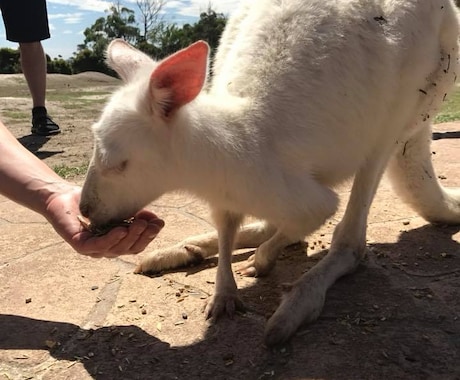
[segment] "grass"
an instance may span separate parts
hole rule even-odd
[[[105,98],[113,93],[109,91],[80,91],[70,90],[65,92],[61,92],[47,91],[47,97],[51,100],[61,102],[66,102],[81,98],[88,97],[103,97]]]
[[[437,123],[449,122],[456,121],[460,120],[460,89],[459,87],[455,90],[447,99],[442,108],[440,113],[436,117],[434,122]]]
[[[2,112],[2,116],[13,120],[27,120],[31,117],[30,112],[21,111],[14,109],[4,109]]]
[[[62,107],[66,109],[77,109],[81,107],[90,106],[95,106],[106,103],[108,98],[111,94],[111,92],[99,91],[70,91],[65,93],[61,93],[47,92],[47,101],[59,102]]]
[[[68,179],[74,177],[84,175],[86,174],[88,168],[88,164],[84,164],[84,165],[77,167],[70,166],[64,165],[58,165],[53,167],[53,169],[58,175],[64,179]]]

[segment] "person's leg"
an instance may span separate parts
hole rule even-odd
[[[46,64],[46,57],[41,42],[35,42],[19,43],[19,46],[21,58],[21,66],[31,94],[33,103],[33,107],[45,107],[46,81],[46,75],[47,71]]]
[[[46,0],[15,0],[14,2],[1,0],[0,4],[5,25],[6,32],[8,41],[18,42],[21,55],[21,66],[29,88],[33,102],[32,119],[32,133],[36,133],[42,135],[52,135],[60,132],[59,126],[50,119],[45,108],[47,64],[41,41],[50,37],[46,4]]]
[[[32,133],[46,136],[60,133],[60,128],[49,116],[45,107],[46,91],[46,80],[47,72],[46,57],[41,42],[20,42],[19,45],[21,57],[21,65],[23,73],[26,79],[33,102],[32,117]]]

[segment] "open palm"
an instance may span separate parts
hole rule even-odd
[[[98,236],[82,228],[81,224],[77,217],[80,214],[79,207],[81,188],[69,185],[68,189],[56,194],[51,197],[47,204],[47,218],[59,235],[79,253],[85,255],[93,257],[116,257],[120,255],[131,254],[135,254],[143,251],[146,247],[156,236],[164,225],[164,222],[153,213],[145,209],[140,211],[136,214],[133,222],[128,227],[122,226],[114,228],[104,235]]]

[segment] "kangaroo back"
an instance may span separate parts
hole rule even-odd
[[[254,103],[253,117],[255,134],[264,136],[270,145],[270,153],[300,171],[313,170],[325,183],[334,184],[352,175],[381,143],[382,139],[396,141],[402,134],[414,132],[414,126],[433,116],[453,84],[457,70],[457,17],[451,1],[426,0],[372,1],[348,0],[334,1],[312,0],[306,2],[298,0],[282,1],[255,0],[245,2],[231,19],[223,35],[214,65],[215,71],[211,87],[211,94],[229,94],[252,99]],[[339,142],[343,149],[338,151],[334,148]],[[448,73],[444,71],[450,61]]]

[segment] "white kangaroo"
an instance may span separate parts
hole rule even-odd
[[[95,142],[94,153],[82,192],[81,212],[97,225],[129,217],[165,192],[176,190],[186,191],[208,201],[218,232],[187,239],[171,249],[149,255],[139,264],[138,272],[172,268],[219,253],[215,293],[207,306],[207,316],[214,318],[226,313],[231,315],[240,305],[231,266],[232,252],[235,247],[258,247],[255,254],[240,270],[248,276],[266,275],[274,265],[280,251],[290,243],[303,239],[318,228],[337,211],[338,198],[332,187],[354,176],[352,191],[343,219],[336,228],[328,255],[295,282],[266,326],[265,341],[270,346],[288,340],[302,323],[314,320],[321,313],[327,289],[340,277],[354,270],[365,252],[367,215],[382,174],[387,166],[397,191],[419,214],[431,222],[460,223],[460,189],[443,189],[433,171],[430,148],[431,133],[430,122],[455,82],[459,68],[458,55],[459,20],[453,0],[246,0],[229,20],[215,59],[212,81],[206,85],[209,47],[201,40],[158,63],[121,40],[114,40],[107,49],[107,62],[126,83],[114,95],[93,127]],[[244,215],[251,215],[265,222],[239,228]]]

